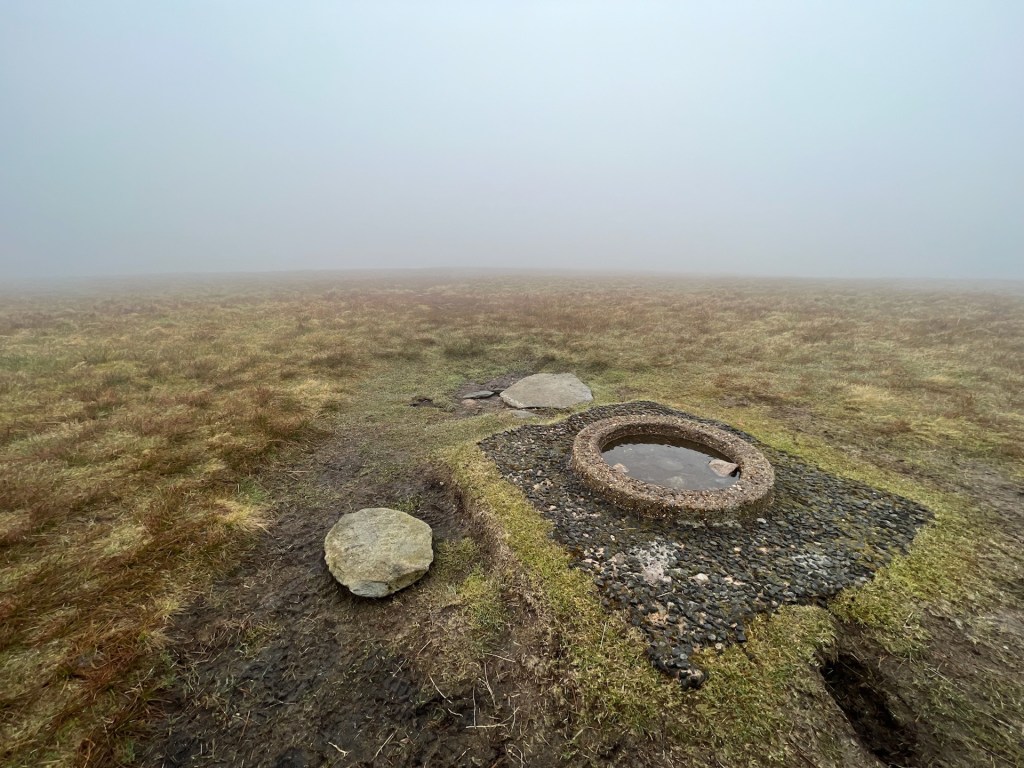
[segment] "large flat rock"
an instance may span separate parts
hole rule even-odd
[[[522,379],[501,393],[501,397],[508,406],[518,409],[543,408],[565,409],[581,403],[593,401],[593,397],[590,389],[572,373],[551,374],[543,373],[533,375]]]
[[[325,559],[332,575],[355,594],[366,597],[384,597],[412,584],[426,573],[433,559],[431,528],[428,524],[401,511],[385,508],[367,508],[343,516],[330,530],[325,540]]]

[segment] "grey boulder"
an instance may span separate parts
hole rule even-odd
[[[330,529],[325,540],[325,560],[332,575],[356,595],[367,597],[384,597],[412,584],[425,575],[433,559],[431,528],[428,524],[401,511],[385,508],[369,508],[345,515]]]
[[[590,389],[572,373],[551,374],[541,373],[523,378],[501,393],[500,397],[509,406],[517,409],[544,408],[565,409],[581,403],[593,401],[593,397]]]

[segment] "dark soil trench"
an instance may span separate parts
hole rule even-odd
[[[919,765],[917,728],[906,717],[898,718],[893,709],[894,694],[886,692],[878,670],[851,653],[841,652],[824,665],[821,671],[827,689],[852,726],[861,744],[885,765],[894,768]],[[905,710],[907,706],[899,701],[899,708]]]

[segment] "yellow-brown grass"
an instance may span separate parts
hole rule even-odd
[[[5,756],[29,765],[54,755],[106,761],[113,734],[140,704],[168,616],[265,522],[258,487],[247,478],[285,443],[315,435],[325,410],[339,405],[360,367],[337,317],[314,318],[297,303],[164,299],[123,301],[78,301],[8,307],[0,318],[0,465],[2,572],[0,576],[0,704],[3,714],[0,742]]]
[[[1019,296],[840,284],[630,279],[572,280],[528,276],[387,281],[323,277],[165,290],[151,286],[103,295],[4,300],[0,318],[0,747],[9,765],[104,764],[117,760],[118,729],[137,715],[154,683],[167,619],[233,559],[254,533],[269,523],[257,473],[285,448],[332,428],[333,410],[352,414],[388,399],[381,437],[416,460],[467,438],[463,431],[412,424],[401,400],[418,392],[358,388],[359,379],[403,382],[441,400],[464,378],[482,380],[509,370],[573,370],[591,383],[600,402],[645,396],[730,420],[787,449],[818,451],[836,466],[889,484],[904,470],[939,485],[952,459],[986,463],[1020,481],[1024,425],[1024,303]],[[956,592],[965,564],[942,557],[937,565],[923,558],[930,571],[916,580],[900,575],[842,603],[845,618],[887,626],[900,619],[884,612],[911,597],[940,600]],[[952,511],[940,544],[952,552],[968,534]],[[818,617],[799,615],[815,638],[829,634]],[[732,653],[724,671],[745,661]],[[753,636],[773,638],[771,624]]]

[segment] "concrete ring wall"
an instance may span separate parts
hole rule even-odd
[[[748,442],[724,430],[676,417],[625,416],[602,419],[580,430],[574,441],[570,465],[573,472],[584,484],[616,505],[644,517],[685,519],[710,524],[739,521],[763,514],[771,502],[774,485],[774,471],[764,455]],[[728,488],[708,490],[679,490],[646,483],[613,470],[602,456],[602,449],[612,441],[628,436],[681,438],[709,447],[739,465],[739,480]]]

